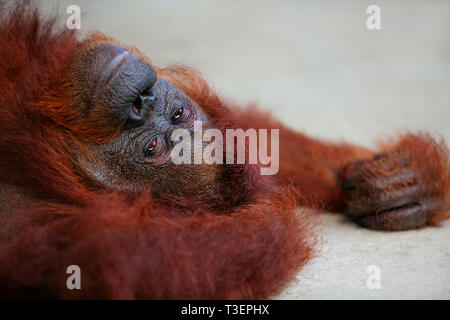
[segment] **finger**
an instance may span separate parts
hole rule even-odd
[[[416,184],[417,180],[415,172],[408,168],[400,170],[392,175],[384,176],[374,176],[367,179],[363,181],[356,181],[348,179],[343,181],[341,185],[341,190],[347,192],[351,192],[357,189],[361,192],[362,191],[367,192],[371,192],[374,190],[385,191],[388,189],[392,190],[401,186],[408,186]]]
[[[425,199],[414,205],[404,207],[390,211],[377,213],[372,215],[362,217],[356,221],[363,226],[371,229],[395,231],[412,229],[420,227],[426,224],[433,216],[446,208],[446,203],[445,199],[438,197],[430,197]]]
[[[400,185],[404,186],[409,185],[413,185],[417,183],[416,175],[415,172],[408,168],[400,170],[394,174],[389,176],[383,176],[372,179],[367,182],[366,186],[361,187],[383,190],[392,189]]]
[[[384,211],[389,209],[396,208],[415,203],[424,196],[424,191],[418,185],[413,185],[392,190],[390,189],[356,190],[349,193],[346,197],[346,212],[352,216],[355,217],[366,215],[372,213]]]
[[[417,228],[426,224],[427,218],[427,213],[424,207],[418,204],[386,212],[380,213],[362,217],[356,221],[366,228],[377,230],[397,231]]]
[[[373,187],[378,185],[379,183],[381,188],[384,185],[396,183],[404,179],[413,179],[414,173],[407,167],[411,164],[407,157],[400,157],[397,153],[391,154],[384,153],[378,155],[372,159],[366,159],[355,161],[344,168],[341,180],[341,188],[343,191],[352,190],[358,186],[365,185],[368,187]]]

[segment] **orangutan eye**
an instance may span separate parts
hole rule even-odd
[[[157,138],[155,138],[148,144],[147,145],[144,150],[144,155],[145,157],[149,157],[152,156],[157,146],[158,140],[157,142]]]
[[[184,107],[182,106],[180,106],[172,116],[171,119],[172,123],[174,124],[178,123],[181,119],[184,113]]]

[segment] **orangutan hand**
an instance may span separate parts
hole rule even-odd
[[[447,209],[449,189],[449,167],[446,147],[438,144],[428,136],[414,136],[410,135],[405,137],[397,144],[392,147],[385,148],[386,152],[380,153],[371,159],[364,159],[351,162],[342,169],[340,175],[340,183],[345,205],[345,211],[353,220],[367,228],[382,230],[403,230],[421,227],[436,221],[448,214]]]

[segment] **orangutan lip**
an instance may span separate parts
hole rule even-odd
[[[130,54],[130,52],[125,50],[124,51],[120,53],[113,57],[111,61],[108,63],[103,68],[100,79],[99,79],[94,97],[98,97],[96,96],[101,93],[103,88],[107,87],[108,84],[113,78],[120,68],[124,63],[126,59],[126,56]]]

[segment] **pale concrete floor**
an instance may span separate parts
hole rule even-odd
[[[271,110],[289,126],[323,138],[373,145],[376,139],[407,130],[426,130],[450,140],[450,1],[375,1],[381,7],[382,31],[369,31],[366,27],[366,7],[374,2],[358,1],[207,1],[158,0],[154,1],[85,1],[69,0],[60,2],[62,11],[70,4],[78,4],[82,10],[82,31],[96,28],[128,44],[134,44],[158,64],[182,63],[201,70],[221,95],[243,105],[256,100],[264,109]],[[341,216],[325,215],[323,225],[323,246],[318,255],[277,298],[290,299],[330,298],[337,299],[405,298],[450,299],[450,221],[439,228],[395,233],[374,232],[357,227]],[[381,290],[369,290],[366,284],[370,264],[380,266]]]

